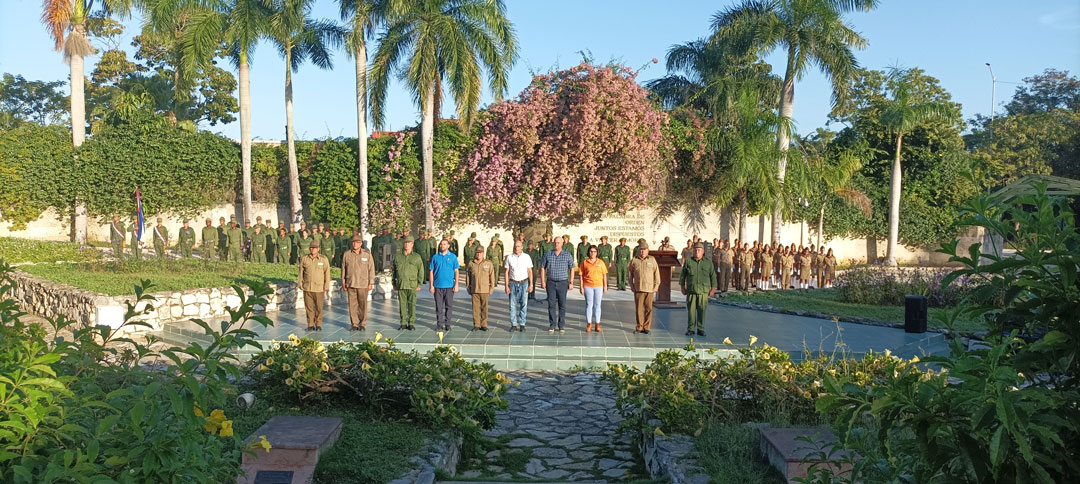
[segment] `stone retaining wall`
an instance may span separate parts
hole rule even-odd
[[[695,445],[692,437],[685,435],[657,435],[653,432],[641,428],[638,433],[640,448],[646,470],[654,478],[659,478],[674,484],[707,484],[711,478],[698,463],[695,457]],[[648,430],[660,425],[659,420],[649,420]]]
[[[123,324],[127,303],[134,303],[134,296],[107,296],[46,279],[17,270],[10,273],[15,286],[11,297],[16,300],[23,311],[50,318],[61,316],[86,324],[96,325],[102,324],[117,328]],[[139,329],[144,330],[159,331],[165,323],[198,318],[202,319],[228,316],[228,308],[237,309],[241,303],[240,297],[233,288],[202,288],[179,291],[168,291],[153,293],[155,300],[140,302],[135,309],[141,313],[149,304],[152,310],[135,318],[150,325]],[[267,298],[266,307],[256,306],[256,311],[268,312],[303,308],[303,296],[298,293],[295,283],[272,283],[268,285],[275,292]],[[341,289],[340,280],[332,280],[326,304],[347,304],[345,293]],[[388,277],[379,275],[374,292],[386,297],[391,295],[392,288],[388,287]],[[249,296],[252,292],[247,286],[241,286]]]

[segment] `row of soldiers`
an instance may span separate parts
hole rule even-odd
[[[797,246],[793,243],[787,246],[778,244],[746,243],[736,239],[733,243],[727,240],[721,241],[717,239],[713,244],[711,257],[718,273],[718,289],[724,293],[732,287],[738,290],[747,290],[752,286],[759,290],[779,289],[784,290],[791,288],[803,289],[831,287],[835,278],[837,260],[831,248]],[[691,251],[683,250],[683,261],[692,256],[692,247],[696,243],[692,241],[687,244]]]

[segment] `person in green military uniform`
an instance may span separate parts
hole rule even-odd
[[[120,261],[123,257],[123,251],[125,243],[126,230],[120,216],[113,216],[113,220],[110,226],[110,242],[112,246],[114,256]]]
[[[238,262],[242,261],[243,253],[243,246],[245,239],[243,230],[237,226],[236,222],[232,222],[229,229],[226,232],[228,243],[228,261],[233,262]]]
[[[472,232],[463,248],[464,255],[465,261],[471,261],[475,259],[475,254],[480,242],[476,239],[477,235],[476,232]]]
[[[287,230],[283,227],[278,229],[277,233],[276,258],[276,264],[288,264],[290,259],[291,249],[292,251],[291,239]]]
[[[251,240],[252,228],[250,219],[245,219],[244,226],[241,230],[242,236],[242,253],[241,255],[244,261],[251,261]]]
[[[272,222],[268,217],[263,225],[263,232],[266,239],[266,246],[264,254],[265,262],[272,263],[275,261],[277,250],[276,251],[277,239],[277,232],[273,227]]]
[[[289,250],[289,257],[287,263],[292,264],[296,264],[300,256],[299,251],[299,234],[294,225],[290,223],[288,226]]]
[[[135,260],[141,260],[141,252],[143,244],[138,237],[138,222],[135,218],[129,226],[128,226],[130,234],[131,257]]]
[[[583,234],[580,238],[581,242],[577,246],[577,253],[576,260],[579,267],[587,257],[587,253],[590,246],[588,242],[588,237]]]
[[[422,260],[419,255],[413,252],[414,241],[411,236],[406,236],[402,243],[403,248],[402,253],[393,260],[393,286],[398,292],[400,320],[399,329],[414,330],[417,293],[423,284],[423,273],[426,272]]]
[[[301,229],[297,234],[297,242],[298,254],[304,254],[310,252],[310,246],[314,239],[310,233],[305,229]],[[297,260],[299,261],[299,257]]]
[[[186,259],[191,258],[192,256],[193,248],[195,244],[195,234],[194,229],[190,227],[189,220],[185,220],[183,226],[180,230],[178,236],[178,245],[181,252],[181,256]]]
[[[609,242],[607,236],[601,236],[601,243],[598,247],[598,258],[602,260],[610,267],[613,261],[613,248]]]
[[[562,236],[563,240],[563,245],[562,250],[569,253],[571,257],[576,261],[574,246],[570,240],[569,234],[565,234]]]
[[[224,261],[227,259],[228,249],[228,239],[227,234],[229,227],[226,223],[224,217],[220,217],[218,226],[216,229],[218,237],[217,246],[217,254],[219,260]]]
[[[165,257],[165,251],[169,245],[169,234],[167,228],[163,226],[161,218],[157,218],[157,224],[153,229],[153,244],[156,255],[159,260]]]
[[[449,243],[449,251],[456,255],[460,255],[458,242],[455,237],[455,231],[450,231],[446,238]],[[466,261],[466,265],[469,261]],[[496,271],[497,274],[500,271]]]
[[[217,229],[213,227],[211,218],[207,218],[205,221],[205,225],[201,231],[201,242],[200,249],[202,258],[206,261],[211,261],[215,252],[218,239]]]
[[[252,227],[251,238],[251,262],[258,263],[266,263],[266,256],[265,258],[267,240],[266,235],[261,224],[258,224]]]
[[[505,265],[505,252],[503,243],[500,239],[500,234],[496,233],[492,238],[487,249],[486,254],[487,258],[497,266],[501,268]],[[501,270],[495,270],[495,286],[499,283],[500,276],[505,271]]]
[[[324,228],[323,236],[320,240],[320,245],[322,252],[327,259],[327,263],[331,264],[335,257],[337,247],[331,231]]]
[[[414,250],[421,258],[425,268],[427,268],[432,255],[432,246],[433,238],[430,237],[430,232],[423,231],[420,238],[414,243]],[[425,270],[423,280],[425,283],[429,282],[429,271]]]
[[[527,252],[532,262],[534,268],[539,267],[540,262],[544,253],[540,247],[534,242],[529,242],[527,246]],[[538,277],[535,277],[533,282],[534,286],[532,290],[528,291],[528,299],[535,299],[535,285],[539,284]],[[550,239],[550,234],[546,234],[545,238]]]
[[[402,231],[400,236],[394,240],[395,252],[395,256],[399,255],[403,253],[404,243],[405,238],[408,237],[414,241],[414,253],[415,251],[415,238],[412,237],[409,228]]]
[[[552,250],[554,250],[554,243],[552,239],[552,234],[548,231],[544,236],[544,240],[538,244],[538,249],[541,255],[543,255]]]
[[[626,238],[624,237],[619,240],[620,244],[615,249],[615,269],[617,280],[617,286],[619,290],[626,290],[628,281],[628,267],[632,257],[630,248],[626,243]]]
[[[688,322],[687,336],[693,335],[695,331],[698,336],[705,336],[705,314],[708,303],[708,298],[714,295],[717,283],[716,272],[712,261],[704,257],[704,244],[700,242],[694,245],[694,255],[684,261],[680,276],[680,288],[682,293],[687,296]]]

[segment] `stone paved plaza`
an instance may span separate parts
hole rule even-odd
[[[602,367],[609,362],[640,364],[649,362],[659,350],[685,347],[692,340],[686,335],[686,309],[655,309],[653,330],[649,335],[635,334],[635,310],[631,291],[609,290],[602,303],[602,333],[585,333],[585,300],[576,290],[569,294],[566,334],[548,334],[547,305],[544,290],[537,290],[537,300],[529,300],[526,332],[509,332],[509,300],[500,285],[490,299],[488,332],[472,331],[471,300],[463,289],[455,295],[452,332],[445,334],[443,343],[455,345],[466,358],[491,362],[499,369],[570,369],[576,367]],[[750,336],[801,357],[805,351],[844,352],[857,357],[866,352],[890,350],[901,356],[921,356],[944,349],[942,336],[938,333],[908,334],[899,329],[764,312],[723,305],[714,301],[707,310],[706,337],[692,337],[696,349],[717,349],[721,354],[734,348],[721,343],[727,336],[738,346],[747,344]],[[416,331],[398,331],[398,299],[385,300],[380,297],[370,302],[367,332],[350,332],[346,300],[340,299],[326,308],[322,332],[305,332],[306,322],[304,309],[267,313],[275,326],[257,329],[260,341],[284,340],[291,334],[316,338],[326,342],[355,341],[374,338],[376,331],[393,340],[400,348],[427,351],[439,344],[434,325],[434,300],[425,285],[419,296]],[[190,322],[169,323],[162,335],[169,342],[182,343],[203,337],[201,328]],[[676,293],[672,298],[679,302],[684,298]]]

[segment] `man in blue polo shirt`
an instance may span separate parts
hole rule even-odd
[[[434,295],[436,310],[437,330],[451,331],[450,323],[452,311],[453,293],[458,292],[458,279],[459,263],[457,255],[449,251],[450,242],[443,238],[439,243],[439,251],[431,259],[429,266],[430,291]]]
[[[542,287],[547,293],[549,320],[549,334],[554,332],[557,327],[560,334],[564,333],[566,305],[566,295],[568,290],[572,290],[575,270],[575,263],[573,255],[563,249],[564,242],[562,238],[556,238],[554,248],[543,256],[540,265],[540,275]]]

